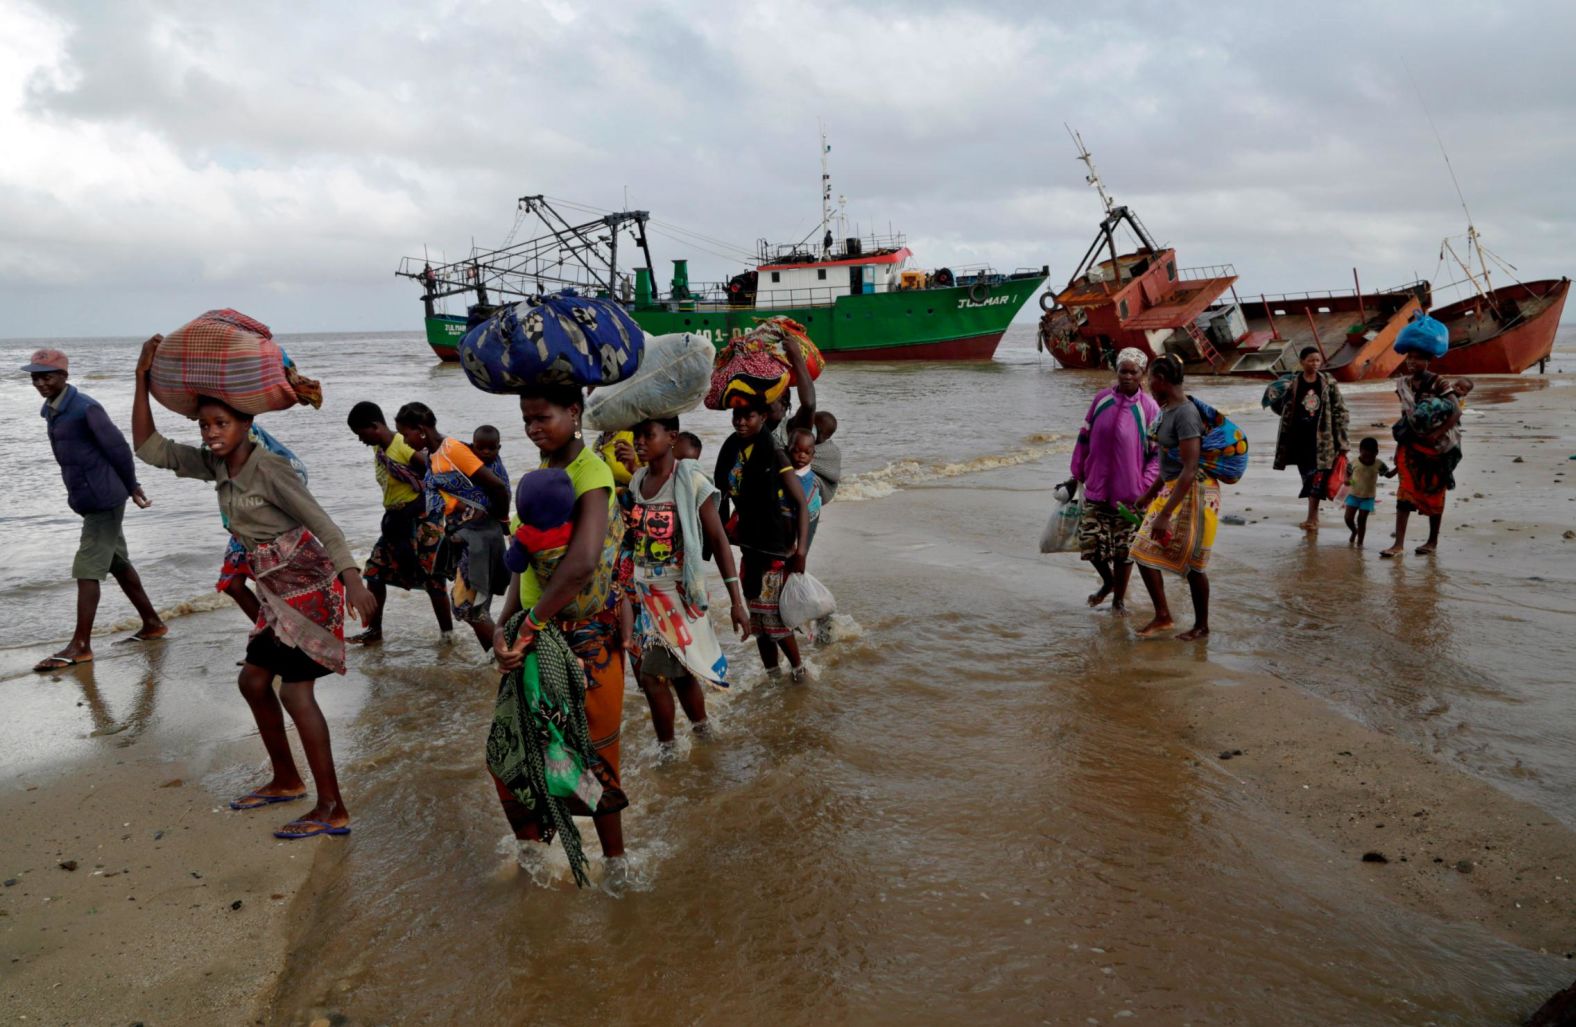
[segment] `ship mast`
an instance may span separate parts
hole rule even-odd
[[[829,255],[833,244],[833,237],[830,226],[832,221],[831,204],[832,191],[829,170],[829,153],[830,149],[827,139],[824,121],[818,121],[820,133],[821,194],[822,220],[821,218],[823,256]]]
[[[1065,122],[1064,127],[1072,138],[1079,152],[1078,157],[1086,166],[1088,170],[1086,181],[1097,190],[1103,203],[1107,215],[1114,213],[1115,207],[1114,200],[1106,191],[1093,162],[1092,155],[1087,149],[1079,133],[1071,129]]]

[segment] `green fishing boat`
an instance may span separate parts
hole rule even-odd
[[[406,257],[395,273],[421,285],[428,345],[442,360],[454,360],[467,326],[501,306],[567,288],[621,302],[645,331],[653,335],[688,332],[707,335],[719,348],[763,319],[783,314],[801,323],[828,360],[986,360],[992,357],[1007,326],[1048,277],[1048,268],[1021,268],[1005,274],[985,265],[927,270],[916,266],[903,237],[847,235],[844,214],[832,210],[823,139],[823,204],[817,242],[775,246],[760,242],[746,269],[722,283],[691,283],[686,259],[676,259],[665,291],[657,286],[648,235],[650,225],[676,232],[714,253],[721,242],[653,222],[648,211],[606,211],[538,195],[519,198],[515,225],[505,246],[436,265],[426,258]],[[617,264],[621,239],[643,255],[645,264],[626,271]],[[529,217],[537,219],[543,231],[522,243],[512,241]],[[439,306],[450,297],[464,297],[465,314],[443,312]],[[558,208],[589,218],[574,224]]]

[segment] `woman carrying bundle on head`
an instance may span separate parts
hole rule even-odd
[[[494,771],[495,788],[521,849],[522,864],[539,865],[540,844],[561,833],[578,881],[584,878],[577,835],[563,826],[563,812],[592,816],[605,860],[604,889],[617,894],[630,884],[631,874],[625,855],[620,812],[628,803],[620,783],[620,742],[624,681],[624,654],[618,638],[617,596],[614,575],[624,526],[616,516],[613,475],[604,459],[583,441],[580,419],[585,405],[580,388],[576,385],[533,383],[520,389],[520,408],[527,435],[541,453],[541,470],[522,476],[516,500],[521,524],[514,537],[528,541],[508,589],[492,647],[500,668],[507,675],[523,669],[529,651],[544,668],[561,665],[566,645],[585,679],[574,695],[583,695],[584,739],[577,745],[572,736],[566,743],[584,772],[578,800],[560,805],[516,780],[504,780]],[[566,493],[560,504],[538,493],[559,487]],[[539,518],[540,509],[551,506],[558,512],[546,521]],[[521,739],[529,747],[536,739]]]
[[[1174,627],[1162,575],[1167,572],[1186,576],[1196,617],[1193,627],[1175,637],[1187,642],[1208,636],[1209,581],[1205,572],[1216,533],[1220,501],[1219,483],[1201,470],[1202,442],[1206,432],[1202,413],[1186,394],[1182,361],[1170,353],[1156,358],[1149,370],[1150,392],[1161,408],[1159,422],[1150,430],[1161,452],[1160,474],[1138,502],[1148,510],[1131,551],[1156,611],[1151,621],[1138,631],[1139,637],[1150,637]]]
[[[304,797],[306,790],[293,759],[284,724],[280,701],[295,723],[319,794],[314,808],[274,833],[284,839],[349,834],[349,816],[339,791],[327,724],[314,696],[314,681],[332,672],[344,673],[344,608],[347,602],[363,622],[372,616],[377,603],[362,582],[357,565],[339,529],[310,494],[289,463],[250,440],[252,418],[215,399],[200,397],[196,409],[204,448],[174,443],[157,432],[149,401],[148,372],[162,337],[157,335],[145,343],[137,368],[132,418],[134,446],[139,460],[174,471],[179,476],[215,482],[219,506],[233,535],[245,548],[250,571],[259,588],[262,610],[249,640],[239,682],[272,763],[272,780],[231,803],[232,810],[251,810]],[[276,675],[284,681],[276,697],[272,684]]]
[[[707,733],[707,718],[701,682],[727,688],[727,662],[707,614],[708,600],[703,571],[705,551],[709,549],[716,560],[731,602],[730,618],[741,640],[749,638],[750,620],[733,557],[719,514],[718,491],[695,460],[676,460],[674,447],[679,435],[679,417],[650,419],[634,426],[634,445],[642,464],[618,498],[625,533],[618,566],[634,613],[632,633],[624,642],[637,662],[639,687],[646,695],[659,745],[671,748],[674,738],[674,693],[698,736]]]
[[[803,574],[809,542],[809,506],[791,461],[774,439],[768,425],[769,409],[764,398],[752,396],[730,403],[734,432],[722,445],[716,463],[714,479],[721,490],[720,513],[732,542],[740,547],[742,556],[741,579],[751,616],[751,625],[768,678],[780,678],[779,651],[788,657],[792,681],[799,684],[807,675],[792,630],[783,622],[779,602],[788,574]]]
[[[1394,429],[1397,441],[1396,468],[1399,478],[1394,544],[1380,553],[1382,558],[1393,558],[1404,553],[1409,517],[1415,511],[1429,518],[1428,540],[1414,551],[1419,555],[1429,555],[1437,549],[1447,492],[1455,486],[1454,471],[1462,458],[1460,424],[1463,400],[1474,388],[1469,379],[1448,380],[1428,370],[1429,354],[1413,350],[1406,352],[1395,388],[1401,405],[1401,417]]]

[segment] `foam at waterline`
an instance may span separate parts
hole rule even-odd
[[[863,500],[880,498],[893,494],[905,486],[953,478],[973,473],[1030,463],[1059,452],[1072,452],[1072,437],[1053,433],[1031,435],[1025,438],[1022,448],[1014,452],[985,455],[958,462],[930,462],[913,459],[898,460],[877,470],[851,476],[839,484],[837,500]]]
[[[234,601],[227,595],[216,590],[206,592],[158,610],[159,617],[166,622],[195,614],[217,610],[234,605]],[[141,627],[141,618],[132,617],[117,621],[107,626],[96,629],[94,635],[123,632]]]
[[[588,866],[589,886],[577,889],[566,852],[558,838],[549,844],[520,841],[510,832],[500,839],[495,851],[502,860],[498,868],[498,877],[505,879],[523,875],[532,886],[545,889],[580,892],[593,896],[602,896],[601,886],[606,872],[606,861],[601,852],[592,820],[587,817],[575,817],[575,823],[580,832]],[[625,855],[631,874],[625,890],[646,892],[655,890],[657,870],[671,855],[671,847],[658,836],[641,833],[639,844],[627,847]],[[642,818],[631,814],[639,807],[632,805],[624,810],[621,819],[627,836],[641,828]]]

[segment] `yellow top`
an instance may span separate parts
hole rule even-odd
[[[620,487],[627,486],[633,473],[616,456],[615,447],[618,442],[625,442],[633,448],[634,440],[632,431],[624,429],[609,436],[606,443],[599,452],[612,473],[615,486]]]
[[[393,508],[403,506],[420,498],[420,493],[408,484],[392,476],[382,462],[375,457],[374,462],[376,479],[383,491],[383,501],[385,508]],[[415,454],[413,449],[405,442],[401,435],[396,432],[388,446],[384,449],[383,454],[391,462],[409,467],[412,458]]]

